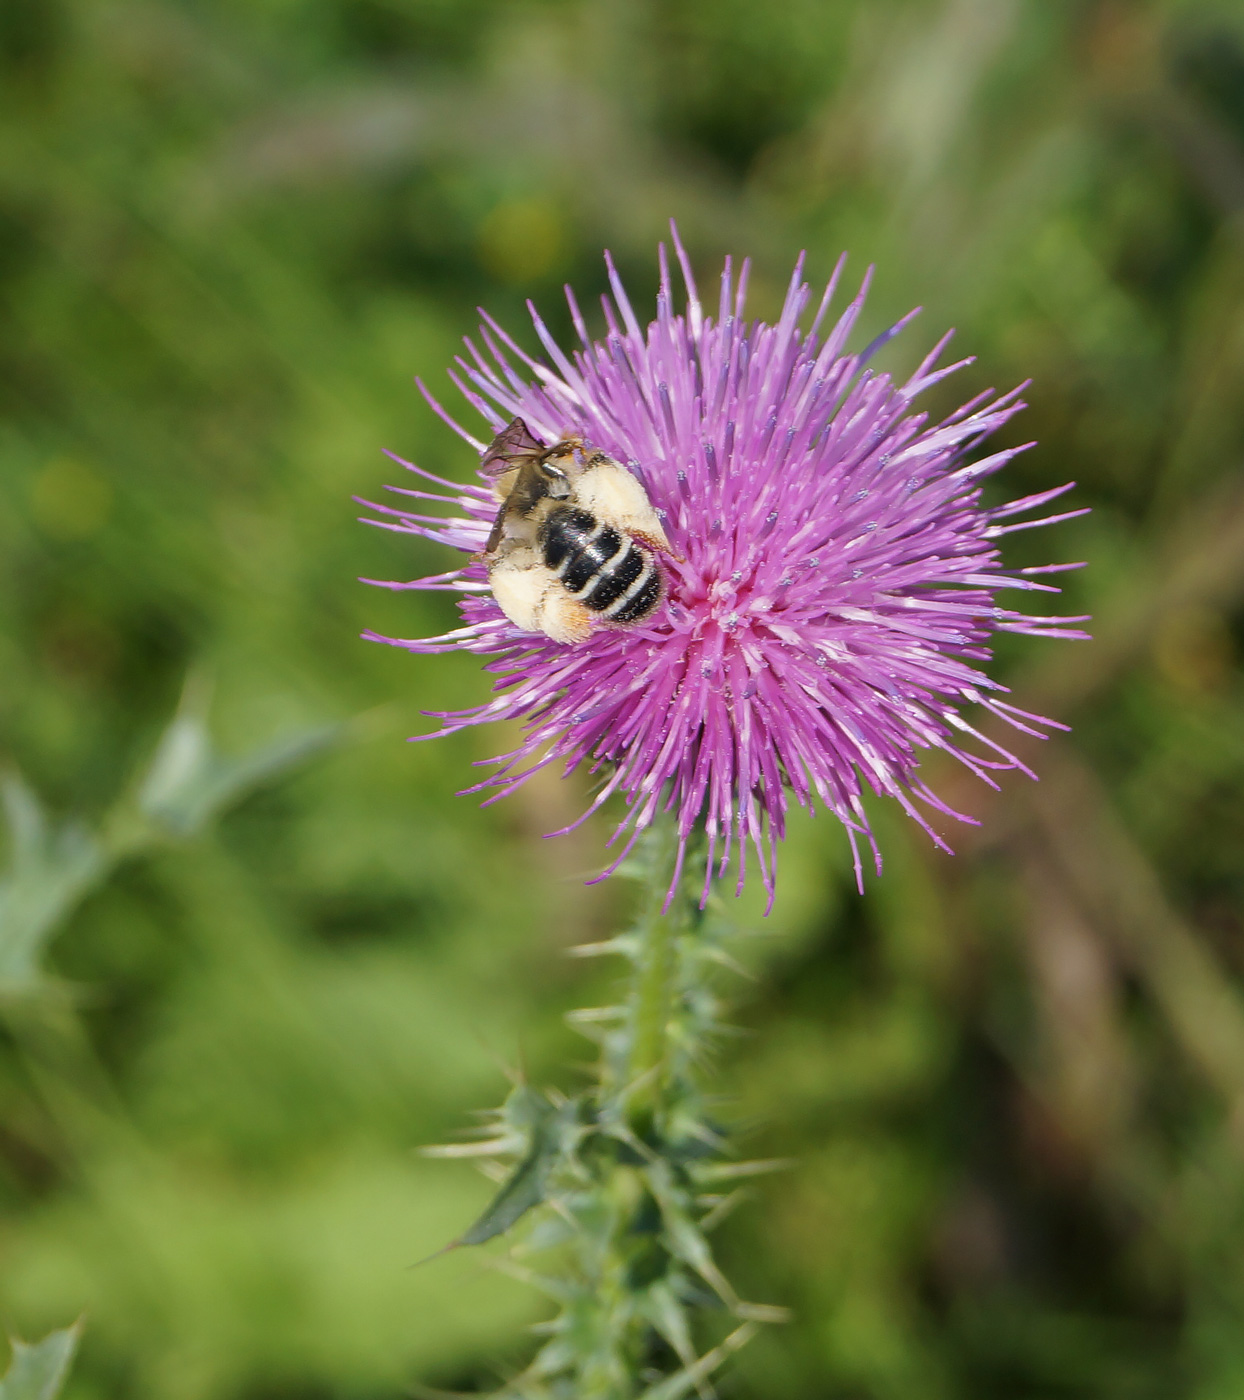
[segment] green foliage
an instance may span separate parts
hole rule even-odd
[[[107,864],[99,843],[79,823],[51,824],[39,800],[18,774],[11,774],[4,780],[3,797],[11,848],[11,866],[0,879],[0,986],[8,997],[33,991],[40,982],[40,964],[45,944],[62,920],[100,878]]]
[[[986,825],[946,833],[959,854],[944,860],[882,810],[887,874],[857,899],[831,823],[793,823],[767,942],[742,945],[757,981],[718,1055],[749,1155],[795,1163],[713,1233],[714,1258],[741,1293],[790,1306],[790,1325],[760,1330],[730,1368],[736,1395],[874,1400],[1205,1400],[1238,1392],[1244,1370],[1240,1097],[1244,1082],[1244,743],[1240,600],[1244,596],[1241,19],[1230,0],[801,0],[794,4],[350,0],[208,5],[149,0],[8,0],[0,13],[0,729],[9,796],[1,896],[0,1207],[3,1314],[26,1336],[90,1317],[67,1400],[373,1400],[417,1385],[486,1390],[527,1363],[528,1292],[478,1263],[508,1248],[502,1239],[407,1270],[484,1211],[491,1188],[448,1163],[410,1159],[497,1095],[497,1057],[576,1100],[570,1007],[615,1004],[606,970],[562,955],[625,924],[620,890],[580,885],[601,863],[607,820],[545,843],[586,804],[579,784],[543,780],[488,812],[452,795],[509,736],[403,746],[428,711],[482,702],[490,682],[468,658],[422,660],[356,641],[367,626],[403,637],[453,625],[451,601],[356,586],[445,568],[433,547],[358,528],[347,501],[390,478],[381,445],[455,478],[471,465],[410,386],[416,372],[435,387],[481,302],[519,333],[527,294],[558,324],[562,280],[591,307],[610,245],[642,304],[655,285],[653,247],[675,215],[706,285],[726,252],[754,255],[754,311],[771,314],[800,247],[822,277],[842,249],[879,269],[861,343],[917,302],[927,313],[884,356],[907,368],[947,324],[975,360],[930,408],[1033,376],[1009,490],[1040,490],[1074,476],[1090,520],[1008,542],[1014,563],[1092,558],[1069,582],[1068,610],[1093,612],[1093,645],[1004,647],[997,670],[1023,704],[1074,726],[1030,758],[1043,777],[990,798],[931,763],[931,785]],[[163,804],[141,787],[188,670],[217,677],[212,731],[230,756],[337,719],[341,741],[287,776],[220,801],[221,762],[186,738],[168,744]],[[705,1356],[734,1336],[723,1311],[693,1336]],[[650,1326],[678,1331],[656,1284]]]
[[[554,1172],[573,1152],[576,1116],[571,1105],[556,1106],[524,1085],[519,1085],[499,1113],[500,1126],[506,1130],[502,1143],[489,1142],[484,1145],[491,1151],[497,1151],[515,1136],[522,1145],[523,1154],[486,1210],[452,1246],[482,1244],[510,1230],[527,1212],[548,1200],[550,1179]]]
[[[337,736],[333,727],[322,727],[282,738],[239,759],[224,759],[215,752],[206,723],[204,686],[189,685],[183,705],[161,737],[146,772],[102,821],[100,834],[91,833],[79,822],[52,823],[38,798],[16,772],[4,779],[3,796],[11,849],[10,868],[0,874],[0,994],[8,998],[35,995],[47,990],[41,964],[51,938],[82,898],[120,862],[164,841],[193,835],[252,788],[300,762]]]
[[[135,805],[139,814],[155,827],[183,837],[202,831],[208,823],[250,789],[317,752],[338,735],[330,725],[287,736],[237,759],[226,759],[214,752],[207,726],[201,685],[190,685],[180,711],[162,736],[149,768],[138,786]]]
[[[0,1400],[54,1400],[59,1395],[78,1343],[80,1328],[76,1325],[50,1334],[38,1343],[28,1344],[15,1339],[11,1341],[12,1357],[8,1371],[0,1381]]]

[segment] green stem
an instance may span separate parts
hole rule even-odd
[[[707,1235],[737,1176],[766,1165],[721,1161],[728,1148],[703,1086],[722,1028],[715,984],[728,932],[699,909],[700,877],[693,851],[669,899],[677,854],[677,834],[671,819],[646,832],[628,868],[645,886],[639,916],[628,933],[581,951],[620,954],[631,966],[623,1004],[592,1008],[573,1020],[602,1047],[598,1082],[574,1098],[539,1095],[525,1085],[518,1086],[499,1114],[500,1141],[523,1141],[522,1155],[491,1209],[471,1229],[469,1243],[489,1238],[513,1224],[516,1199],[524,1210],[540,1201],[554,1207],[537,1230],[547,1244],[565,1247],[554,1277],[531,1276],[561,1303],[561,1313],[544,1325],[550,1339],[529,1367],[503,1394],[520,1400],[681,1400],[705,1389],[707,1376],[750,1336],[757,1321],[776,1320],[777,1311],[742,1303],[716,1264]]]
[[[642,1140],[649,1141],[665,1127],[665,1092],[669,1076],[670,1031],[678,994],[678,939],[686,924],[685,897],[679,889],[668,912],[661,912],[677,852],[677,835],[671,822],[653,830],[649,836],[649,870],[643,910],[636,929],[635,977],[627,1006],[631,1045],[627,1071],[627,1119],[632,1129]]]
[[[692,1361],[693,1298],[717,1286],[732,1300],[696,1223],[700,1214],[690,1161],[703,1155],[712,1135],[704,1123],[700,1079],[708,1043],[716,1030],[716,1001],[708,987],[713,972],[706,952],[711,935],[698,908],[698,876],[684,875],[669,898],[678,855],[678,835],[673,819],[661,819],[642,839],[633,866],[644,887],[640,912],[630,935],[621,942],[633,970],[618,1033],[606,1041],[596,1105],[602,1123],[617,1123],[621,1136],[601,1136],[593,1188],[579,1198],[577,1215],[584,1221],[580,1305],[578,1320],[579,1355],[571,1366],[573,1400],[629,1400],[647,1392],[654,1365],[671,1380]]]

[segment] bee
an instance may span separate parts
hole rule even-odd
[[[546,447],[533,436],[521,418],[515,418],[501,431],[482,456],[481,471],[492,480],[500,505],[482,555],[494,597],[507,618],[522,630],[539,632],[564,645],[588,639],[595,621],[617,625],[636,624],[656,610],[664,592],[655,552],[673,553],[661,523],[640,482],[618,462],[589,446],[581,436],[568,436]]]

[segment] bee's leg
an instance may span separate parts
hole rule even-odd
[[[635,541],[655,554],[663,553],[676,562],[685,563],[685,558],[674,550],[663,533],[659,538],[637,527],[627,526],[628,532]]]
[[[582,603],[571,596],[558,582],[554,582],[545,593],[541,603],[539,617],[539,628],[553,640],[565,644],[579,643],[588,639],[592,631],[592,613]]]
[[[540,611],[549,576],[548,571],[538,564],[530,551],[517,552],[497,561],[490,566],[489,581],[496,602],[510,622],[522,630],[535,632],[541,630]]]

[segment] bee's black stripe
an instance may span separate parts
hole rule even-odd
[[[626,623],[639,620],[653,610],[661,597],[661,578],[652,559],[624,533],[584,510],[567,506],[551,510],[540,531],[540,546],[545,564],[553,570],[565,588],[588,608],[608,619]]]
[[[562,572],[562,582],[569,591],[580,596],[591,587],[593,579],[602,574],[605,567],[624,547],[621,535],[611,527],[606,526],[583,546],[578,555],[570,560]]]
[[[596,611],[604,611],[623,597],[644,571],[645,563],[643,556],[633,543],[628,543],[625,551],[616,562],[602,572],[595,586],[581,599],[587,607]]]
[[[589,512],[563,506],[550,512],[541,532],[541,542],[545,560],[549,567],[556,570],[573,555],[579,553],[598,530],[596,518]]]
[[[660,598],[661,590],[661,578],[655,566],[648,564],[646,574],[625,594],[605,612],[605,616],[616,622],[631,622],[641,619],[654,609]]]
[[[629,542],[618,530],[598,520],[588,511],[566,508],[550,513],[542,530],[541,544],[545,562],[558,574],[567,590],[578,596],[591,589],[594,577],[602,573],[609,561],[622,552]]]

